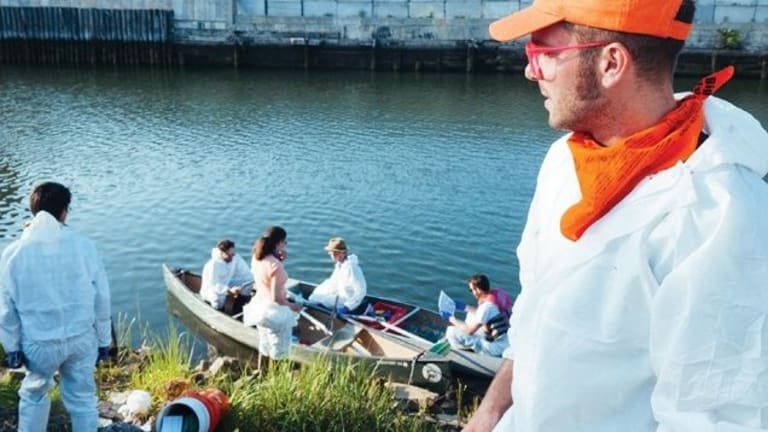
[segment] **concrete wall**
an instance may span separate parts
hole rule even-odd
[[[452,19],[478,18],[494,19],[531,4],[533,0],[0,0],[0,6],[49,6],[124,9],[173,9],[177,20],[187,20],[234,23],[237,19],[262,16],[304,16],[369,17]],[[768,0],[697,0],[696,22],[703,24],[725,24],[768,23]]]
[[[530,5],[534,0],[168,0],[172,3],[178,28],[229,29],[246,33],[255,31],[261,34],[299,33],[338,34],[345,39],[371,39],[373,34],[388,34],[391,39],[403,40],[422,39],[447,40],[488,40],[487,25],[493,20]],[[689,47],[715,48],[719,41],[718,28],[731,27],[740,31],[744,40],[744,47],[749,50],[764,49],[768,46],[768,0],[698,0],[694,31],[688,43]],[[207,4],[204,9],[199,4]]]
[[[172,7],[172,0],[0,0],[0,6],[43,7],[67,7],[90,8],[117,9],[168,9]],[[201,2],[203,0],[195,0]]]
[[[122,9],[172,9],[174,13],[174,25],[180,38],[226,40],[233,32],[272,36],[312,34],[337,34],[344,39],[372,40],[375,35],[384,35],[397,40],[488,40],[487,26],[493,20],[531,4],[533,0],[0,0],[0,6],[53,6]],[[768,0],[697,0],[696,24],[688,43],[690,47],[712,48],[718,44],[718,29],[725,27],[735,28],[741,32],[747,50],[766,50],[768,46]]]
[[[533,0],[0,0],[0,6],[49,6],[124,9],[173,9],[177,19],[233,23],[238,17],[273,16],[297,16],[380,17],[450,19],[477,18],[494,19],[531,4]],[[768,23],[768,0],[696,0],[697,9],[696,22],[704,24]]]
[[[754,22],[755,23],[764,23],[768,22],[768,0],[696,0],[697,11],[696,18],[698,23],[715,24],[737,24]]]

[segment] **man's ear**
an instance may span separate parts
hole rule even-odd
[[[611,88],[618,84],[628,72],[632,62],[631,55],[624,45],[617,42],[613,42],[602,48],[600,57],[599,66],[600,82],[604,88]]]

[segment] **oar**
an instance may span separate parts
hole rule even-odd
[[[433,342],[387,322],[371,317],[364,315],[340,315],[341,318],[349,322],[360,324],[365,326],[366,324],[360,321],[374,322],[377,323],[385,328],[408,338],[416,340],[425,344],[430,344],[429,348],[425,350],[439,355],[444,355],[451,350],[450,344],[444,338],[434,343]],[[330,313],[335,317],[335,306],[333,311],[329,311],[324,305],[317,303],[311,303],[306,301],[302,304],[306,307],[318,309]]]
[[[363,320],[361,321],[375,322],[389,330],[391,330],[409,338],[415,339],[428,344],[431,344],[432,342],[408,331],[401,328],[393,325],[385,321],[381,321],[375,318],[362,315],[347,315],[346,318],[358,321]]]
[[[300,315],[309,321],[320,329],[325,333],[330,336],[332,333],[323,323],[313,316],[306,312],[305,308],[301,308]]]
[[[337,313],[337,308],[338,304],[339,296],[336,296],[333,308],[331,311],[330,315],[330,319],[329,326],[332,333],[334,329],[334,324]]]
[[[311,315],[303,308],[302,309],[299,314],[309,321],[325,333],[330,336],[330,340],[328,341],[327,350],[330,350],[337,332],[332,331],[325,326],[321,321]],[[353,341],[351,344],[352,348],[359,354],[364,355],[371,355],[358,341]]]
[[[346,315],[347,319],[359,322],[360,320],[377,323],[385,328],[393,331],[409,338],[417,340],[426,344],[432,344],[426,351],[440,355],[445,355],[451,348],[449,343],[444,338],[435,343],[408,331],[381,320],[363,315]]]

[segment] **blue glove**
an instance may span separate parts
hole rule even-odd
[[[337,307],[336,311],[338,315],[346,315],[350,313],[350,309],[347,306],[343,305]]]
[[[363,314],[363,315],[376,318],[376,315],[375,311],[373,308],[369,303]]]
[[[97,363],[102,363],[100,362],[108,361],[110,358],[110,352],[109,354],[110,349],[108,345],[104,347],[99,347],[98,350]]]
[[[460,301],[454,301],[456,311],[463,312],[466,310],[466,304]]]
[[[6,359],[5,359],[7,367],[14,369],[20,368],[23,364],[23,355],[21,351],[14,351],[6,353]]]
[[[449,321],[449,320],[452,315],[450,312],[445,311],[441,311],[440,314],[443,319],[447,321]]]

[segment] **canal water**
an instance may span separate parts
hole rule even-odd
[[[439,290],[470,301],[464,280],[476,271],[488,274],[493,284],[506,288],[513,294],[519,291],[517,262],[514,253],[524,223],[538,167],[549,143],[560,134],[547,128],[545,111],[537,87],[516,75],[489,75],[278,71],[24,68],[4,66],[0,73],[0,249],[19,235],[24,220],[29,218],[28,195],[35,183],[51,179],[69,185],[74,195],[68,224],[96,239],[109,274],[114,312],[137,318],[162,334],[170,323],[161,271],[162,262],[199,271],[217,240],[227,237],[236,241],[238,252],[249,261],[251,244],[269,224],[282,225],[289,233],[287,269],[291,277],[318,282],[329,275],[333,266],[323,248],[330,236],[343,236],[360,259],[371,292],[435,309]],[[768,124],[768,83],[738,79],[721,90],[720,95],[752,111],[763,124]],[[679,90],[691,89],[692,79],[676,83]]]

